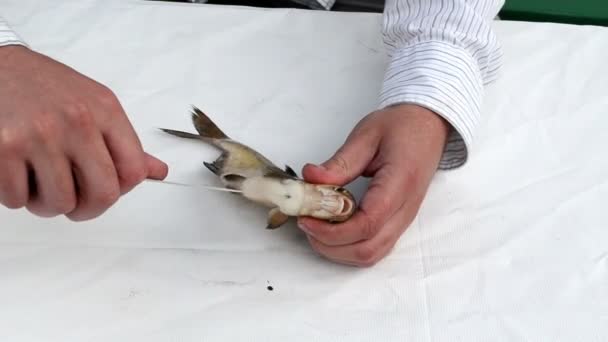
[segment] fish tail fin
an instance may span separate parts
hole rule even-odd
[[[194,126],[197,131],[202,137],[214,139],[228,139],[228,137],[208,116],[198,108],[196,106],[192,106],[192,121]]]

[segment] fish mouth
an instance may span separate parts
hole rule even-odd
[[[323,211],[324,211],[330,220],[341,221],[348,219],[353,213],[355,203],[352,194],[346,189],[339,187],[331,187],[332,193],[330,194],[325,194],[322,199],[320,204]]]
[[[340,216],[350,215],[348,214],[353,210],[353,205],[352,203],[349,199],[345,198],[340,198],[341,205],[341,209],[338,214]]]

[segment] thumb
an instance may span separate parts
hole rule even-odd
[[[310,182],[324,184],[344,185],[352,181],[362,174],[374,157],[380,140],[378,133],[373,130],[363,130],[359,129],[352,132],[342,146],[334,153],[332,157],[320,165],[306,164],[303,169],[303,175],[305,180]]]
[[[151,155],[145,152],[145,157],[148,174],[147,178],[151,179],[160,180],[164,179],[168,173],[168,167],[165,163]]]

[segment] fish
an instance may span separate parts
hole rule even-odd
[[[283,168],[279,167],[258,151],[245,144],[230,137],[211,120],[201,109],[193,105],[191,112],[191,121],[197,133],[193,133],[167,128],[158,128],[163,132],[181,138],[199,140],[217,148],[221,153],[213,162],[203,161],[205,168],[219,178],[224,188],[251,201],[268,208],[266,229],[276,229],[282,226],[292,217],[308,216],[333,223],[344,222],[351,217],[356,209],[356,200],[352,193],[342,186],[329,184],[317,184],[308,182],[301,178],[288,164]]]

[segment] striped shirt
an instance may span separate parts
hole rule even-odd
[[[504,4],[504,0],[386,0],[383,16],[382,36],[389,55],[389,60],[379,98],[381,108],[403,103],[417,104],[433,111],[450,123],[452,128],[439,165],[440,169],[450,169],[463,165],[466,161],[479,125],[484,87],[496,78],[502,62],[501,47],[492,28],[492,22]],[[27,45],[9,26],[6,21],[0,16],[0,46],[14,44]],[[335,0],[300,0],[306,2],[314,1],[328,10]]]
[[[502,62],[502,52],[501,47],[491,26],[492,22],[504,4],[504,0],[386,0],[382,29],[384,41],[390,57],[380,95],[380,108],[402,103],[412,103],[428,108],[444,118],[453,127],[439,165],[440,169],[449,169],[461,166],[466,162],[480,119],[480,110],[484,87],[496,78]]]

